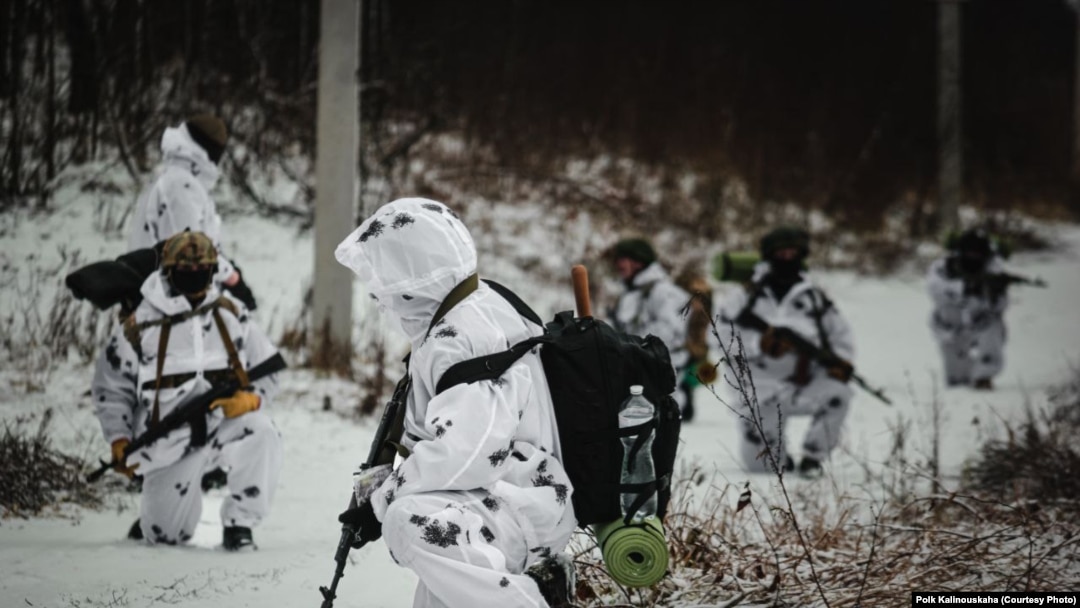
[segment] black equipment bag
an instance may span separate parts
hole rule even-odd
[[[623,517],[620,495],[622,491],[637,491],[640,505],[653,491],[657,491],[658,515],[662,520],[667,509],[681,423],[679,408],[671,395],[676,389],[676,382],[667,347],[656,336],[639,337],[617,331],[607,324],[591,317],[575,318],[571,310],[557,314],[546,326],[544,335],[524,340],[505,351],[457,363],[449,368],[438,381],[436,394],[458,384],[498,378],[521,357],[538,345],[542,346],[540,354],[555,408],[564,466],[573,485],[573,504],[579,526],[607,523]],[[619,430],[618,415],[621,404],[630,396],[630,385],[643,385],[643,394],[655,407],[652,453],[656,474],[656,482],[630,488],[621,484],[623,453],[621,435],[637,434],[640,429]],[[540,318],[517,296],[501,285],[484,280],[524,317],[540,325]]]

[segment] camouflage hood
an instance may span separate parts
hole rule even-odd
[[[409,338],[415,342],[423,337],[439,305],[456,285],[477,270],[477,259],[475,245],[467,229],[454,212],[441,203],[424,198],[405,198],[393,201],[380,208],[339,244],[335,252],[338,261],[355,272],[384,311],[389,313],[398,321]]]

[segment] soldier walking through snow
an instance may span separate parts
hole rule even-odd
[[[129,230],[129,250],[151,248],[172,236],[186,230],[205,233],[220,250],[222,234],[222,223],[213,198],[210,193],[221,175],[218,165],[224,153],[228,135],[225,123],[215,116],[203,113],[192,116],[176,127],[166,127],[161,140],[162,161],[154,180],[139,196]],[[243,282],[239,271],[228,258],[219,254],[218,269],[215,279],[253,310],[256,304],[250,290]]]
[[[761,262],[756,265],[751,283],[739,287],[723,300],[718,317],[718,328],[723,345],[735,356],[732,327],[740,335],[756,393],[757,405],[740,400],[741,454],[746,467],[753,471],[768,471],[772,465],[765,448],[772,451],[777,463],[786,470],[794,470],[795,463],[786,446],[784,430],[788,416],[805,415],[813,417],[802,443],[802,458],[798,468],[806,477],[821,474],[822,465],[839,442],[841,428],[847,414],[852,391],[848,383],[851,377],[854,349],[850,327],[831,300],[807,277],[805,261],[809,253],[809,234],[800,228],[780,227],[766,234],[760,241]],[[824,366],[796,349],[787,335],[796,334],[836,357],[833,365]],[[752,314],[765,321],[764,331],[747,317]]]
[[[1006,332],[1003,316],[1008,304],[1007,290],[1008,282],[1002,274],[1003,266],[990,235],[980,229],[970,229],[951,241],[947,257],[934,261],[927,273],[927,285],[934,307],[929,324],[943,356],[946,386],[971,386],[989,391],[993,386],[992,379],[1003,370]]]
[[[184,543],[191,539],[202,512],[202,498],[199,482],[208,462],[229,445],[231,452],[227,497],[221,509],[224,549],[235,550],[253,544],[251,529],[269,514],[283,458],[282,440],[269,414],[269,404],[277,390],[276,375],[267,376],[225,398],[214,401],[203,423],[182,426],[150,445],[124,457],[124,449],[135,438],[156,425],[171,412],[226,379],[245,377],[241,372],[277,356],[276,348],[252,319],[241,302],[220,292],[211,278],[217,269],[218,257],[211,239],[200,232],[183,232],[165,242],[161,269],[151,274],[142,287],[143,300],[133,314],[114,332],[97,363],[92,391],[95,410],[120,472],[143,477],[140,516],[128,536],[162,544]]]
[[[395,562],[416,572],[420,579],[413,605],[461,607],[490,606],[566,606],[572,574],[562,553],[575,526],[570,484],[560,460],[561,451],[548,384],[538,353],[526,354],[498,379],[457,385],[436,395],[436,386],[443,372],[457,362],[500,351],[542,330],[524,319],[510,304],[477,277],[477,257],[473,239],[458,217],[441,202],[408,197],[386,204],[337,246],[336,258],[358,275],[383,314],[403,330],[413,345],[407,372],[411,381],[402,443],[409,454],[369,499],[341,515],[342,522],[356,526],[365,542],[383,537]]]

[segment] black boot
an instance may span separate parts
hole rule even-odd
[[[551,608],[578,608],[571,601],[575,593],[575,578],[572,560],[567,556],[560,553],[555,556],[547,558],[535,564],[527,570],[526,574],[535,580],[542,595]]]
[[[217,468],[204,474],[201,481],[201,488],[204,493],[214,489],[226,487],[227,483],[227,474],[222,468]]]
[[[143,540],[144,536],[141,527],[140,520],[136,519],[132,526],[130,528],[127,534],[127,538],[133,540]]]
[[[250,546],[253,550],[257,548],[253,541],[251,528],[239,526],[226,526],[223,532],[223,548],[228,551],[237,551]]]
[[[817,459],[810,457],[804,457],[801,461],[799,467],[799,474],[805,478],[814,479],[821,477],[824,473],[822,463]]]

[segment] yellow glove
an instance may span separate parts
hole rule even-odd
[[[231,397],[218,399],[212,402],[210,406],[211,410],[220,407],[226,418],[231,419],[259,409],[261,404],[261,400],[259,396],[251,392],[242,390],[238,390]]]
[[[134,477],[135,471],[139,466],[139,463],[129,467],[126,466],[126,457],[124,453],[125,448],[130,444],[130,440],[125,438],[115,440],[111,444],[111,449],[114,465],[114,469],[118,472],[125,475],[130,479]]]

